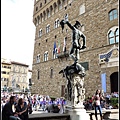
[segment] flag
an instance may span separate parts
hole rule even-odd
[[[57,53],[56,52],[56,41],[54,41],[54,43],[53,54]]]
[[[58,53],[60,53],[60,39],[58,42]]]
[[[113,50],[112,50],[106,54],[100,55],[100,59],[106,58],[105,61],[108,62],[110,57],[111,57],[112,53]]]
[[[63,51],[66,52],[66,39],[64,37],[64,40]]]
[[[106,91],[106,73],[102,73],[101,76],[101,78],[102,90],[104,90],[105,93]]]

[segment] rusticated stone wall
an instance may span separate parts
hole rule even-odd
[[[101,79],[100,77],[101,73],[106,72],[107,76],[107,92],[109,93],[111,88],[110,87],[110,75],[115,72],[118,72],[118,68],[116,65],[115,67],[103,68],[99,65],[99,54],[105,53],[109,51],[115,45],[109,45],[107,34],[109,29],[114,26],[118,26],[118,19],[112,20],[114,21],[109,21],[109,17],[108,15],[109,11],[115,8],[118,8],[118,1],[116,0],[65,0],[66,2],[62,8],[55,13],[54,13],[48,18],[47,19],[36,26],[35,41],[34,48],[32,72],[32,82],[35,82],[32,86],[32,92],[47,95],[49,95],[53,97],[60,97],[61,93],[62,85],[66,85],[66,79],[60,73],[59,75],[59,71],[69,65],[73,64],[73,62],[70,58],[66,57],[66,58],[53,59],[52,53],[53,51],[54,41],[56,41],[58,47],[58,41],[60,40],[61,49],[62,51],[64,37],[68,37],[67,41],[66,42],[67,46],[67,50],[69,50],[71,46],[71,31],[66,24],[63,33],[62,32],[61,27],[59,27],[55,29],[54,27],[54,23],[56,19],[62,20],[66,13],[68,16],[70,23],[74,25],[75,21],[77,20],[81,22],[84,26],[84,30],[83,32],[86,36],[86,46],[87,46],[86,50],[81,51],[80,54],[80,62],[88,62],[89,64],[89,70],[86,71],[85,82],[86,96],[93,95],[98,88],[101,89]],[[33,20],[45,10],[55,3],[57,4],[57,0],[53,1],[54,0],[49,0],[45,5],[43,2],[43,7],[39,8],[37,12],[35,10],[36,6],[39,6],[41,0],[38,0],[38,1],[34,6]],[[84,13],[80,15],[80,5],[84,5],[83,4],[85,5],[85,13]],[[44,62],[44,55],[45,51],[48,51],[48,61]],[[46,34],[46,27],[49,23],[50,25],[50,32]],[[40,63],[36,63],[36,59],[38,54],[40,54]],[[42,29],[43,33],[41,37],[37,37],[40,29]],[[37,72],[38,68],[40,71],[40,78],[38,81],[37,76]],[[53,68],[53,76],[51,79],[50,76],[51,68]],[[119,44],[115,44],[116,47]],[[67,28],[67,33],[66,31]]]

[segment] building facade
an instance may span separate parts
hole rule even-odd
[[[1,59],[1,90],[3,90],[7,89],[8,85],[9,79],[10,76],[9,76],[11,68],[11,64],[9,61],[8,63],[6,59]]]
[[[5,60],[3,61],[2,59],[1,68],[2,66],[2,70],[1,73],[2,71],[1,81],[2,85],[1,83],[2,89],[5,88],[6,88],[10,91],[12,90],[10,89],[15,90],[16,90],[20,92],[25,92],[26,89],[29,89],[29,77],[31,76],[28,76],[29,74],[28,75],[29,71],[29,65],[24,64],[19,62],[11,61],[11,59],[8,63],[7,59],[5,62]]]
[[[17,62],[11,61],[11,65],[10,78],[11,81],[9,81],[9,86],[13,88],[18,88],[22,91],[24,92],[27,87],[28,89],[28,77],[27,79],[28,75],[28,68],[29,66],[25,64]]]
[[[73,60],[69,56],[69,50],[71,46],[71,28],[70,30],[66,24],[64,28],[63,32],[59,24],[62,19],[68,18],[69,22],[73,25],[75,24],[76,20],[80,22],[83,26],[82,25],[81,31],[85,34],[86,38],[86,44],[87,48],[80,51],[80,63],[85,67],[86,71],[85,82],[84,86],[86,90],[86,96],[95,94],[96,89],[101,89],[108,93],[114,92],[118,92],[118,64],[119,60],[118,58],[119,54],[118,47],[119,39],[118,16],[118,0],[59,0],[35,0],[34,3],[33,22],[36,27],[35,37],[34,50],[32,70],[32,81],[35,83],[32,86],[32,92],[41,94],[48,95],[55,97],[65,96],[66,84],[67,81],[65,77],[60,74],[59,75],[59,71],[69,65],[73,64]],[[82,41],[81,42],[82,45]]]

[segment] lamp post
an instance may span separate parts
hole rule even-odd
[[[34,83],[29,83],[30,94],[32,90],[32,88],[31,88]]]

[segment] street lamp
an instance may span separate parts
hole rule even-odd
[[[30,92],[31,94],[32,89],[31,88],[34,83],[31,83],[30,81],[29,86]]]

